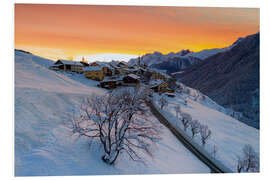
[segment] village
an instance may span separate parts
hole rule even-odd
[[[148,86],[155,92],[162,94],[163,93],[170,97],[175,97],[174,93],[174,89],[171,84],[174,81],[172,77],[166,73],[166,70],[162,70],[148,67],[147,65],[140,63],[140,57],[137,64],[131,66],[123,61],[119,62],[115,61],[108,62],[100,62],[96,61],[89,64],[83,57],[80,62],[60,59],[55,62],[50,68],[51,70],[69,72],[73,72],[82,74],[85,74],[85,78],[91,79],[99,82],[98,87],[109,89],[114,89],[120,86],[129,86],[133,87],[138,85],[142,83]]]

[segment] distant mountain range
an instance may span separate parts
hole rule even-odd
[[[259,60],[259,33],[245,37],[247,38],[242,38],[235,43],[228,49],[222,52],[220,52],[182,70],[181,73],[175,73],[176,78],[186,85],[199,90],[210,97],[218,103],[226,107],[230,107],[236,111],[243,112],[244,117],[240,120],[247,124],[257,128],[259,128]]]
[[[140,60],[140,64],[145,64],[149,66],[154,68],[167,70],[168,73],[173,73],[181,71],[181,70],[199,62],[218,53],[227,51],[229,50],[242,40],[244,38],[239,38],[234,44],[228,47],[224,48],[222,48],[208,49],[197,52],[192,52],[189,50],[182,50],[176,53],[163,54],[159,52],[155,52],[151,54],[147,54],[142,56]],[[138,64],[139,60],[139,58],[133,58],[127,63],[130,65]]]
[[[140,63],[159,69],[163,69],[188,86],[199,90],[203,93],[207,95],[221,105],[243,113],[243,118],[240,120],[247,124],[256,128],[259,128],[259,33],[244,38],[240,38],[230,46],[223,48],[208,49],[197,52],[192,52],[189,50],[183,50],[176,53],[163,54],[159,52],[155,52],[151,54],[147,54],[141,57]],[[131,65],[138,63],[139,58],[129,60],[131,61],[127,62]]]

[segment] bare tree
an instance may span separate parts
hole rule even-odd
[[[168,100],[164,97],[166,96],[162,96],[159,100],[160,108],[162,109],[166,106],[168,106]]]
[[[188,88],[186,88],[186,94],[190,95],[191,94],[191,90]]]
[[[212,133],[211,130],[209,130],[207,125],[201,125],[200,128],[201,141],[203,146],[205,146],[207,140],[210,138]]]
[[[199,93],[197,91],[197,93],[194,98],[195,101],[197,101],[200,97]]]
[[[104,152],[102,159],[105,162],[112,165],[116,160],[122,151],[127,153],[132,160],[143,162],[138,153],[138,149],[151,156],[150,148],[153,143],[160,138],[159,135],[159,126],[150,119],[149,116],[147,107],[144,101],[147,95],[145,89],[141,87],[135,88],[123,88],[117,89],[105,95],[98,95],[94,94],[85,100],[82,104],[80,117],[73,119],[72,124],[73,132],[86,137],[97,140],[102,145]]]
[[[186,98],[184,101],[184,105],[187,106],[188,104],[188,102]]]
[[[198,120],[192,120],[190,123],[192,135],[192,138],[194,138],[194,136],[200,132],[200,124]]]
[[[243,152],[243,153],[242,157],[238,157],[237,170],[239,173],[242,172],[259,172],[259,158],[257,153],[256,153],[251,145],[245,145],[242,150]]]
[[[182,106],[178,105],[174,107],[177,119],[178,117],[179,119],[179,115],[181,114],[181,107]]]
[[[245,165],[244,162],[241,157],[238,156],[237,159],[238,157],[237,166],[237,172],[240,173],[244,170]]]
[[[216,145],[214,145],[212,150],[212,154],[215,159],[216,157],[216,155],[218,151],[218,149]]]
[[[187,127],[189,126],[191,121],[192,121],[192,117],[188,114],[186,113],[182,113],[181,116],[182,116],[181,121],[184,127],[184,131],[186,131]]]

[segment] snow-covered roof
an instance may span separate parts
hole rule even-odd
[[[140,70],[147,71],[147,69],[142,67],[139,67]]]
[[[150,84],[151,87],[154,87],[166,82],[162,81],[164,80],[158,79],[156,80],[151,80],[149,84]]]
[[[80,62],[67,60],[59,59],[59,60],[55,62],[57,63],[59,61],[63,63],[63,64],[70,65],[78,65],[83,66],[82,62],[81,64]]]
[[[166,78],[171,78],[171,76],[170,76],[166,73],[159,73],[162,75]]]
[[[117,64],[122,64],[127,65],[127,63],[123,61],[122,61]]]
[[[98,66],[89,66],[82,69],[85,71],[101,71],[102,69],[102,67]]]
[[[167,70],[157,69],[155,68],[151,68],[150,71],[154,71],[160,73],[167,73]]]
[[[103,81],[100,82],[104,82],[117,81],[122,81],[124,76],[113,76],[109,77],[105,77],[103,80]]]
[[[129,69],[129,71],[134,72],[138,71],[140,69]]]
[[[110,68],[112,67],[108,64],[103,62],[94,62],[90,64],[90,66],[94,63],[98,64],[100,66]]]
[[[140,79],[140,77],[134,74],[130,74],[126,75],[134,79]]]

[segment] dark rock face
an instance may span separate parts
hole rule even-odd
[[[259,32],[243,39],[228,51],[219,53],[206,59],[183,70],[183,73],[176,75],[179,80],[185,84],[191,87],[199,90],[210,97],[218,103],[226,107],[229,107],[236,111],[243,112],[243,116],[240,120],[247,124],[256,128],[259,128],[259,60]]]

